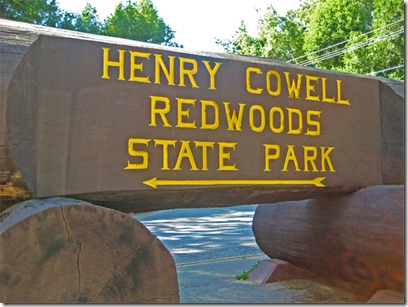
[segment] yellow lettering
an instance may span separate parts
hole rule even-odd
[[[315,86],[310,83],[313,81],[318,83],[319,77],[306,75],[305,77],[306,81],[306,100],[319,101],[320,101],[320,97],[318,95],[313,97],[312,92],[315,92]]]
[[[191,122],[185,122],[184,123],[183,118],[189,118],[190,116],[190,109],[183,110],[183,106],[186,105],[190,105],[195,106],[195,101],[197,100],[192,99],[180,98],[176,98],[178,103],[178,114],[177,119],[178,117],[178,123],[176,127],[183,128],[196,128],[195,121]]]
[[[127,167],[123,168],[128,170],[147,169],[148,167],[148,153],[144,151],[138,151],[134,150],[134,145],[137,144],[143,144],[147,146],[150,141],[150,139],[146,139],[130,138],[128,141],[128,152],[130,156],[137,157],[141,157],[143,162],[139,163],[131,163],[128,159],[127,163]]]
[[[323,102],[334,103],[334,97],[330,98],[327,97],[327,89],[326,82],[327,78],[323,78],[322,76],[321,80],[322,78],[322,100]]]
[[[214,147],[214,142],[207,142],[199,141],[195,141],[196,148],[201,147],[202,149],[202,169],[200,170],[208,170],[208,150],[209,146],[212,150]]]
[[[231,158],[231,153],[232,152],[228,151],[227,152],[224,150],[229,148],[235,150],[235,147],[237,143],[219,142],[218,141],[219,149],[219,168],[216,170],[221,171],[221,170],[230,171],[234,171],[238,170],[235,165],[235,163],[232,165],[227,165],[225,164],[225,160],[230,160]]]
[[[336,80],[337,86],[337,103],[340,104],[350,105],[350,103],[349,99],[342,99],[341,96],[342,96],[341,93],[341,82],[343,81],[339,80]]]
[[[310,126],[315,126],[315,130],[309,130],[309,127],[307,130],[306,135],[314,135],[312,136],[320,135],[320,124],[319,120],[314,120],[313,121],[312,116],[318,116],[316,117],[320,118],[321,111],[312,110],[308,110],[307,113],[307,124]]]
[[[333,147],[321,147],[321,170],[322,172],[326,172],[326,162],[330,170],[330,172],[335,172],[331,161],[329,156],[330,152],[335,148]]]
[[[150,96],[151,100],[151,120],[149,126],[157,126],[156,119],[156,115],[160,115],[164,127],[171,127],[166,116],[166,115],[170,110],[170,102],[169,98],[161,96]],[[157,108],[157,102],[161,102],[164,103],[164,108],[160,109]]]
[[[282,109],[278,107],[272,107],[270,110],[269,116],[270,120],[270,129],[275,133],[282,133],[284,129],[284,113]],[[280,115],[280,124],[278,128],[274,126],[275,119],[274,114],[276,112],[278,112]]]
[[[178,158],[174,169],[172,170],[181,170],[181,164],[184,158],[186,158],[188,159],[191,166],[191,169],[189,170],[198,170],[189,144],[191,142],[189,141],[183,141],[182,139],[181,143],[182,143]]]
[[[236,112],[234,109],[231,116],[231,114],[229,106],[231,104],[228,102],[223,102],[225,108],[225,112],[228,126],[227,130],[231,131],[235,130],[237,131],[241,131],[241,127],[243,115],[243,112],[246,105],[241,103],[239,103],[239,112],[237,117]]]
[[[175,56],[168,56],[169,60],[169,67],[167,68],[162,58],[162,54],[154,54],[155,58],[155,84],[161,84],[161,80],[160,67],[161,69],[167,79],[168,85],[175,85],[174,80],[174,62]]]
[[[130,53],[130,74],[129,81],[137,82],[150,83],[151,83],[148,76],[136,76],[134,71],[138,70],[143,71],[143,63],[136,63],[136,58],[139,57],[149,59],[151,54],[149,53],[139,52],[133,51],[129,51]]]
[[[219,125],[219,108],[216,102],[215,101],[207,100],[200,100],[201,104],[201,125],[200,129],[217,129]],[[207,107],[212,107],[214,111],[214,122],[210,125],[207,121]]]
[[[262,73],[261,69],[253,67],[248,67],[246,71],[246,88],[249,93],[256,94],[261,94],[263,90],[264,89],[259,88],[253,89],[251,86],[251,73],[262,74]]]
[[[201,61],[204,63],[207,70],[210,76],[210,84],[209,89],[214,90],[216,90],[215,83],[215,75],[217,72],[219,68],[222,63],[218,62],[215,62],[215,65],[212,69],[209,62],[210,61],[203,61],[205,60]]]
[[[103,48],[102,46],[103,52],[103,74],[101,78],[108,79],[110,79],[109,74],[109,67],[118,67],[119,71],[118,78],[118,80],[125,80],[124,75],[124,58],[125,50],[118,49],[119,54],[119,58],[117,62],[115,61],[110,61],[109,58],[109,52],[110,48]]]
[[[303,123],[302,114],[300,110],[299,109],[287,108],[286,108],[288,111],[288,122],[289,120],[288,126],[288,130],[287,134],[299,134],[302,132],[303,128]],[[294,129],[294,118],[293,118],[295,114],[297,115],[298,119],[298,128],[296,129]]]
[[[317,148],[314,146],[303,146],[304,150],[304,172],[309,171],[309,166],[308,164],[309,162],[313,170],[313,172],[317,172],[318,171],[315,163],[315,159],[317,158]]]
[[[297,83],[294,78],[292,81],[290,78],[290,73],[288,72],[284,72],[286,79],[287,86],[288,92],[288,97],[291,98],[295,98],[300,99],[300,92],[303,74],[297,74]]]
[[[280,74],[276,71],[272,70],[267,71],[266,80],[267,89],[268,93],[273,96],[279,96],[281,92],[281,78]],[[271,75],[272,75],[276,77],[276,90],[273,91],[271,88]]]
[[[180,57],[179,59],[180,63],[179,74],[180,72],[180,79],[179,86],[185,87],[185,76],[189,76],[188,77],[193,88],[199,88],[193,76],[197,73],[198,69],[197,61],[193,59]],[[184,66],[187,64],[191,64],[193,66],[189,69],[188,69]]]
[[[256,132],[261,132],[264,130],[265,126],[265,112],[261,105],[252,105],[249,111],[249,123],[252,130]],[[254,121],[254,112],[257,111],[260,113],[260,122],[259,126],[255,126]]]
[[[163,165],[161,169],[162,170],[170,170],[168,163],[169,157],[169,149],[168,151],[169,146],[171,146],[175,147],[176,143],[176,140],[168,140],[154,139],[155,144],[154,145],[155,147],[160,146],[164,147],[163,148]]]
[[[294,165],[295,169],[295,171],[300,171],[300,170],[294,149],[294,145],[287,145],[288,149],[287,151],[283,169],[282,168],[282,172],[284,171],[288,171],[288,167],[289,161],[292,161]]]
[[[270,166],[270,160],[275,160],[279,158],[280,154],[280,146],[275,144],[263,144],[265,148],[265,167],[264,171],[271,171]],[[274,150],[275,151],[274,154],[270,154],[270,150]]]

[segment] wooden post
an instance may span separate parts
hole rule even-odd
[[[253,221],[253,230],[258,246],[271,258],[277,258],[287,261],[300,268],[308,270],[326,277],[357,283],[373,290],[388,289],[403,291],[404,287],[404,188],[401,184],[392,186],[377,186],[366,188],[345,196],[310,200],[285,202],[258,206]]]
[[[9,303],[179,303],[179,294],[177,275],[174,260],[169,252],[155,236],[139,222],[128,215],[114,210],[96,206],[86,202],[63,198],[53,198],[46,200],[31,200],[20,203],[3,212],[0,235],[1,256],[0,267],[0,302]]]

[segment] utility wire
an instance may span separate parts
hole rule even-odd
[[[389,68],[374,72],[372,72],[366,75],[376,75],[380,73],[396,69],[404,67],[404,65],[400,65],[396,66]]]
[[[348,41],[358,39],[356,38],[362,37],[374,32],[390,26],[399,22],[404,21],[404,19],[400,19],[396,21],[389,24],[387,24],[381,27],[370,31],[359,35],[357,36],[346,40],[329,46],[312,52],[302,56],[292,59],[286,62],[291,62],[296,61],[302,58],[307,57],[310,55],[329,49],[348,42]]]
[[[400,28],[391,32],[375,37],[373,37],[365,41],[356,43],[346,47],[337,50],[320,56],[312,60],[307,60],[303,62],[299,63],[299,65],[308,65],[317,63],[322,61],[328,59],[332,58],[344,53],[353,51],[367,46],[376,43],[386,40],[392,37],[400,34],[404,32],[404,27],[400,27]]]
[[[403,27],[400,27],[400,28],[391,32],[375,37],[370,38],[366,41],[356,43],[351,45],[337,50],[320,56],[315,59],[311,60],[307,60],[299,64],[300,65],[307,65],[319,62],[326,59],[331,58],[346,52],[353,51],[360,48],[385,40],[391,37],[399,34],[404,32],[404,31]]]

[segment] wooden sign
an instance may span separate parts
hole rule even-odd
[[[10,84],[7,100],[7,132],[13,160],[36,197],[79,195],[88,200],[131,202],[136,199],[157,202],[172,203],[171,208],[208,194],[215,205],[270,201],[279,194],[279,200],[307,197],[331,191],[340,192],[383,183],[383,148],[380,106],[380,83],[377,79],[306,68],[266,59],[218,54],[194,54],[182,50],[123,40],[93,36],[83,39],[40,34],[22,60]],[[183,191],[192,197],[186,200],[166,199],[174,192]],[[219,199],[224,193],[231,194],[229,198]]]

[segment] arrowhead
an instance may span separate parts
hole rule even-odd
[[[151,187],[156,188],[157,186],[157,178],[155,177],[151,179],[143,182],[145,184]]]
[[[314,179],[313,182],[315,185],[316,186],[321,187],[325,187],[325,185],[321,182],[326,178],[324,177],[318,177]]]

